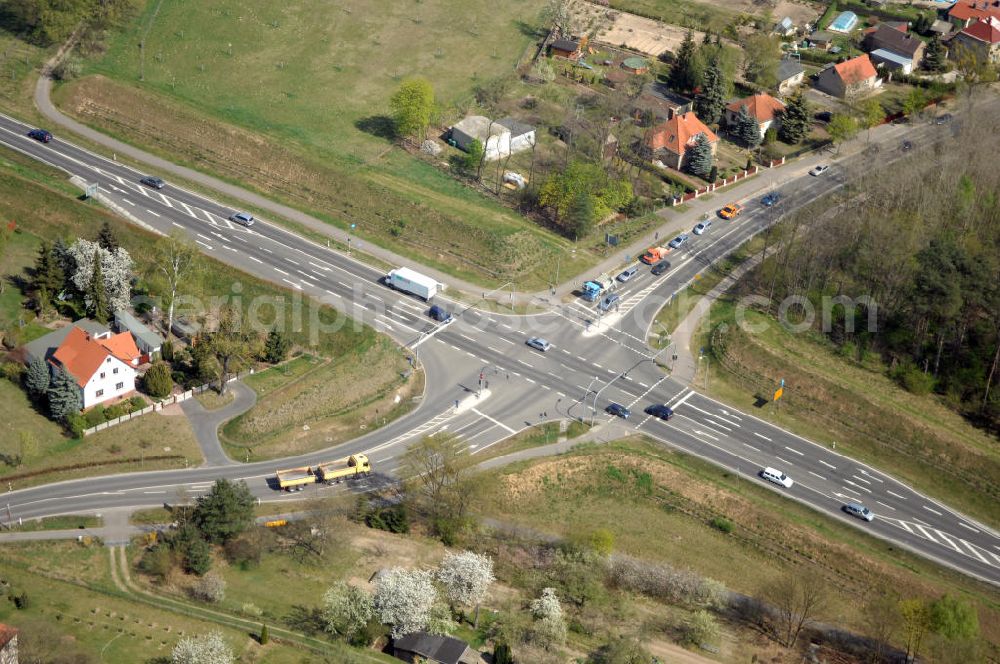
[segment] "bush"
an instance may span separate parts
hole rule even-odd
[[[106,411],[103,405],[99,404],[85,413],[84,418],[88,429],[107,421]]]
[[[409,519],[408,512],[405,505],[400,504],[389,507],[380,507],[373,510],[364,516],[364,521],[367,526],[371,528],[388,531],[393,533],[404,534],[409,532]]]
[[[689,570],[679,570],[670,566],[651,563],[616,554],[612,556],[609,562],[609,577],[612,584],[620,589],[642,593],[652,598],[671,603],[695,607],[717,609],[725,606],[727,602],[727,591],[720,583],[712,579],[703,577]]]
[[[163,361],[156,361],[145,373],[142,380],[143,389],[152,396],[158,398],[163,398],[169,395],[173,388],[174,379],[171,374],[169,365]]]
[[[260,617],[263,615],[263,611],[259,607],[252,603],[247,602],[242,604],[240,611],[243,615],[250,617]]]
[[[914,394],[922,396],[930,393],[934,389],[935,379],[931,374],[927,373],[912,365],[901,367],[894,372],[894,376],[905,389]]]
[[[226,582],[221,576],[213,572],[204,575],[196,584],[192,589],[192,595],[198,599],[211,603],[217,603],[223,600],[225,596]]]
[[[27,610],[30,606],[30,600],[26,590],[12,596],[12,598],[16,609],[21,610]]]
[[[131,408],[131,412],[141,410],[147,406],[146,400],[142,397],[138,395],[134,395],[129,399],[129,403]]]
[[[107,420],[113,420],[118,418],[131,412],[131,408],[129,402],[120,402],[108,407],[104,411],[104,415]]]
[[[25,369],[24,365],[18,362],[5,362],[2,366],[2,373],[3,377],[15,384],[20,385]]]
[[[710,526],[723,533],[730,534],[734,528],[733,522],[723,517],[713,517],[710,522]]]
[[[699,646],[705,644],[709,644],[718,640],[720,632],[717,622],[712,614],[705,610],[699,610],[690,617],[683,629],[684,639],[689,645]]]
[[[211,551],[209,544],[202,539],[196,537],[187,541],[183,551],[185,571],[201,576],[207,573],[212,566]]]
[[[245,534],[244,535],[226,542],[224,548],[225,555],[230,564],[237,566],[244,570],[255,567],[260,563],[262,551],[261,543],[256,539]]]
[[[64,423],[68,433],[75,438],[81,438],[85,429],[90,428],[87,424],[87,422],[83,415],[79,413],[69,413],[65,418]]]
[[[174,344],[172,340],[166,340],[161,347],[161,355],[162,359],[168,362],[173,361],[174,357]]]
[[[158,545],[146,550],[139,562],[138,567],[140,571],[161,581],[167,577],[172,569],[174,564],[173,554],[167,546],[162,545]]]

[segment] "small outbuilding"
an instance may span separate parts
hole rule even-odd
[[[535,128],[508,116],[496,122],[484,116],[474,115],[463,119],[451,128],[451,139],[455,146],[467,152],[475,139],[481,142],[487,160],[495,160],[523,150],[529,149],[535,144]]]
[[[639,57],[628,57],[622,63],[622,69],[633,74],[646,74],[649,70],[649,62],[643,58]]]
[[[784,58],[779,63],[777,74],[777,89],[780,94],[784,94],[803,82],[805,75],[805,71],[799,60],[791,58]]]
[[[146,363],[152,360],[161,350],[163,338],[127,311],[122,310],[115,313],[115,328],[120,332],[129,332],[133,337],[137,348],[141,354],[140,363]]]
[[[434,635],[423,632],[413,632],[393,641],[393,656],[407,663],[423,662],[438,664],[481,664],[480,654],[463,641],[449,636]]]

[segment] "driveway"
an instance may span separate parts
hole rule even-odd
[[[227,386],[234,395],[234,400],[224,407],[217,410],[207,410],[195,397],[181,403],[181,409],[188,418],[205,458],[205,466],[220,466],[237,464],[225,452],[218,437],[218,429],[225,422],[249,410],[256,402],[256,393],[240,381],[234,381]]]

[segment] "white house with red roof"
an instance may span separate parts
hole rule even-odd
[[[949,53],[950,57],[956,57],[961,54],[964,49],[977,54],[980,59],[994,63],[1000,62],[1000,18],[989,17],[971,24],[953,36]]]
[[[786,108],[784,103],[765,92],[758,92],[753,95],[734,101],[726,106],[725,116],[726,124],[731,127],[735,125],[741,108],[745,106],[749,114],[756,119],[760,127],[760,132],[762,139],[767,130],[773,126],[777,128],[780,123],[780,117]]]
[[[1000,0],[958,0],[947,10],[947,18],[956,28],[961,29],[968,27],[981,20],[993,18],[1000,19]]]

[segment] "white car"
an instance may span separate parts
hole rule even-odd
[[[794,484],[793,480],[786,475],[782,471],[769,467],[767,467],[761,471],[761,477],[764,479],[787,488],[791,488]]]
[[[703,235],[710,228],[712,224],[712,220],[709,220],[698,223],[693,229],[693,233],[697,235]]]
[[[818,176],[824,173],[829,170],[830,166],[824,164],[822,165],[818,165],[809,171],[810,176]]]

